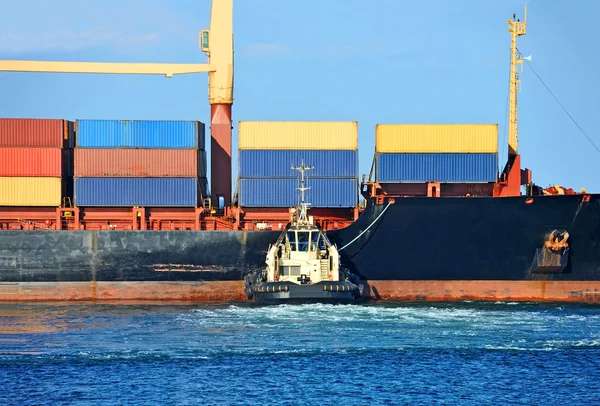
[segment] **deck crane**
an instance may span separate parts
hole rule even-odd
[[[520,90],[519,81],[519,74],[523,72],[518,70],[518,66],[522,66],[524,60],[530,60],[530,57],[525,58],[518,52],[517,45],[517,38],[526,34],[527,4],[524,7],[524,20],[516,19],[516,15],[513,14],[513,18],[508,21],[508,30],[511,35],[510,83],[509,96],[508,147],[508,159],[505,167],[501,175],[500,181],[495,185],[494,192],[494,196],[516,196],[520,195],[520,185],[531,184],[531,171],[527,169],[521,170],[520,156],[518,152],[517,103],[517,95]]]
[[[530,57],[522,58],[517,48],[517,38],[526,34],[527,7],[525,4],[524,13],[524,21],[521,22],[519,18],[515,21],[516,16],[514,14],[512,20],[508,20],[509,25],[508,29],[511,34],[511,54],[510,77],[510,92],[508,134],[508,138],[509,156],[517,155],[518,148],[517,111],[517,95],[519,92],[519,74],[523,72],[518,70],[518,65],[522,66],[523,61],[526,59],[530,60]]]
[[[0,60],[0,71],[23,72],[114,74],[130,74],[163,75],[169,78],[175,75],[208,72],[208,96],[211,107],[211,196],[212,206],[228,206],[231,202],[231,157],[232,131],[231,112],[233,101],[233,0],[211,0],[210,29],[200,31],[199,42],[200,50],[208,55],[208,64],[133,63],[66,62],[44,61]]]

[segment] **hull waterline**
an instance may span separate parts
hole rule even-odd
[[[387,281],[372,280],[360,282],[364,285],[363,295],[358,298],[334,297],[329,301],[327,297],[309,298],[298,298],[291,300],[287,297],[280,301],[276,296],[264,303],[304,303],[313,301],[339,303],[356,303],[366,300],[385,300],[445,302],[460,301],[555,302],[600,304],[600,282],[563,281]],[[226,301],[248,301],[244,288],[244,281],[215,281],[211,282],[0,282],[0,302],[81,302],[96,301],[100,302],[163,301],[219,302]]]

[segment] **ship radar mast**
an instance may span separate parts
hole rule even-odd
[[[306,225],[310,224],[309,220],[307,216],[308,206],[310,203],[305,202],[305,191],[310,190],[310,187],[305,187],[305,173],[309,170],[314,169],[314,166],[305,166],[303,159],[300,166],[291,165],[291,169],[298,170],[301,174],[301,185],[299,188],[295,188],[301,192],[301,201],[298,210],[298,223]]]
[[[517,110],[517,95],[520,91],[519,81],[519,76],[522,72],[522,64],[525,59],[530,60],[532,57],[523,58],[517,48],[517,38],[526,34],[527,4],[525,5],[524,12],[524,21],[522,22],[518,19],[515,20],[516,16],[514,13],[512,20],[508,20],[509,25],[508,30],[512,35],[511,50],[510,79],[509,123],[508,124],[508,151],[509,157],[517,155],[518,147]],[[517,70],[517,65],[521,65],[521,71]]]

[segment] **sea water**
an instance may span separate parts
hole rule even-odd
[[[259,307],[244,303],[167,305],[143,304],[0,304],[0,404],[5,405],[150,405],[231,404],[274,405],[373,405],[382,404],[531,405],[600,404],[600,306],[499,303],[410,304],[389,302],[364,305],[287,305]]]

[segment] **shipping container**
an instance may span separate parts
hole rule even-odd
[[[61,178],[57,177],[0,177],[0,206],[44,206],[57,207],[61,206],[64,184]]]
[[[300,181],[296,179],[239,179],[239,195],[238,202],[241,207],[289,207],[297,205],[300,201],[300,192],[295,188],[300,187]],[[327,208],[342,207],[346,208],[355,207],[358,203],[358,184],[357,179],[325,179],[313,178],[306,181],[305,186],[310,188],[305,194],[305,201],[310,203],[312,207],[320,207]]]
[[[300,166],[303,159],[306,166],[314,165],[314,168],[306,172],[309,177],[358,178],[358,152],[353,150],[238,150],[239,178],[276,178],[288,177],[297,178],[299,174],[298,170],[291,169],[292,165]]]
[[[133,206],[148,207],[196,207],[203,192],[201,188],[203,183],[196,178],[159,178],[93,177],[88,178],[74,178],[74,201],[76,206],[120,206],[129,207]]]
[[[6,176],[29,177],[37,176],[46,177],[54,177],[69,176],[65,171],[70,166],[65,160],[67,156],[66,149],[58,148],[42,148],[20,147],[0,147],[0,176],[4,177]]]
[[[206,177],[206,154],[205,150],[183,149],[127,149],[115,148],[111,149],[81,148],[75,148],[75,176],[80,177]]]
[[[238,149],[246,149],[295,150],[300,149],[323,150],[358,150],[358,122],[278,122],[274,121],[266,122],[240,121],[238,129]]]
[[[376,153],[498,153],[498,124],[378,124],[376,128]]]
[[[42,147],[73,148],[75,143],[74,136],[74,123],[66,120],[58,119],[15,118],[0,118],[0,147]]]
[[[76,145],[81,148],[136,148],[205,149],[205,125],[197,121],[168,121],[146,120],[77,120],[76,135]]]
[[[429,182],[477,183],[488,182],[496,182],[498,173],[498,159],[497,154],[458,154],[444,153],[424,154],[398,154],[376,154],[376,181],[381,182],[404,182],[408,183]]]

